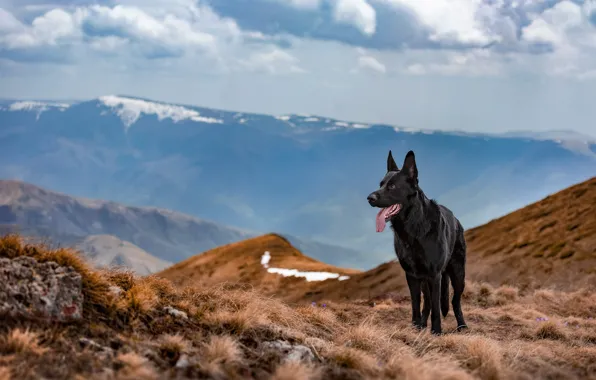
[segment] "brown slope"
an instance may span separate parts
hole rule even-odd
[[[564,289],[574,289],[589,286],[596,286],[596,176],[588,180],[551,195],[540,201],[466,232],[466,237],[468,244],[468,270],[470,279],[498,284],[513,284],[521,288],[528,287],[554,287]]]
[[[497,286],[507,284],[515,286],[523,290],[541,287],[551,287],[566,290],[585,288],[596,288],[596,177],[566,189],[500,218],[466,232],[468,247],[467,281],[487,282]],[[409,294],[403,270],[396,260],[379,266],[366,272],[354,275],[348,280],[338,283],[329,282],[315,285],[305,299],[320,300],[356,300],[408,296]]]
[[[285,299],[299,299],[306,294],[315,283],[307,282],[304,278],[288,277],[273,273],[268,273],[261,263],[261,259],[265,251],[270,251],[271,258],[268,264],[270,268],[278,268],[295,269],[301,271],[312,271],[338,273],[342,275],[353,275],[361,272],[353,269],[340,268],[320,262],[303,254],[290,244],[288,240],[276,234],[268,234],[262,236],[222,246],[211,250],[178,263],[157,274],[158,276],[166,278],[180,286],[211,286],[228,282],[248,284],[259,289],[266,294],[278,296]],[[323,282],[345,282],[331,279]]]

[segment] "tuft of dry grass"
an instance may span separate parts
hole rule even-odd
[[[495,305],[503,305],[517,301],[519,295],[519,291],[516,287],[504,285],[496,289],[495,294]]]
[[[235,364],[239,364],[243,362],[243,354],[238,341],[230,336],[226,335],[224,336],[211,336],[209,341],[203,345],[201,352],[202,354],[202,359],[208,364],[212,365]]]
[[[244,361],[243,353],[238,341],[232,337],[227,336],[211,336],[208,342],[203,344],[200,353],[200,367],[204,369],[207,373],[213,376],[221,377],[239,367]]]
[[[227,310],[217,311],[208,315],[205,319],[206,322],[214,326],[219,326],[226,331],[232,333],[240,334],[244,332],[266,323],[266,319],[262,317],[262,311],[255,305],[254,305],[238,311],[229,311]]]
[[[134,272],[124,269],[111,269],[107,270],[101,269],[98,271],[112,284],[120,288],[125,291],[129,291],[134,285],[138,279]]]
[[[380,362],[371,355],[367,353],[357,349],[349,347],[343,347],[335,347],[330,350],[325,355],[328,359],[332,360],[337,366],[358,371],[368,375],[373,375],[378,374],[380,367]]]
[[[457,365],[456,361],[446,359],[446,358],[430,354],[419,357],[413,356],[412,354],[402,350],[391,357],[383,369],[384,378],[393,379],[424,380],[473,380],[473,376]]]
[[[339,335],[335,342],[337,344],[367,352],[372,353],[380,357],[384,357],[390,353],[392,346],[387,331],[380,328],[371,320],[366,320],[355,326],[349,327],[344,333]]]
[[[5,355],[18,354],[23,354],[42,355],[48,350],[40,344],[40,337],[38,333],[25,329],[17,328],[10,331],[7,335],[0,337],[0,353]]]
[[[497,380],[507,378],[507,372],[504,367],[503,362],[503,356],[500,345],[492,339],[480,336],[449,336],[444,337],[445,343],[452,347],[458,360],[462,363],[462,366],[472,373],[480,378],[488,380]]]
[[[8,367],[0,366],[0,380],[10,380],[12,379],[11,375],[10,370]]]
[[[136,353],[132,352],[131,353],[121,354],[115,360],[121,365],[121,369],[117,373],[116,379],[120,380],[157,380],[159,377],[152,363],[144,357]]]
[[[313,365],[294,361],[287,361],[277,366],[270,380],[317,380],[322,378],[322,372],[320,368]]]
[[[139,281],[132,286],[126,293],[125,297],[120,301],[118,305],[120,309],[123,309],[136,315],[146,313],[155,308],[158,304],[159,298],[154,289],[146,281]]]
[[[551,321],[547,321],[540,324],[535,333],[536,337],[540,339],[559,340],[566,340],[567,336],[563,330],[561,326]]]
[[[160,338],[159,343],[159,353],[162,358],[166,360],[172,364],[175,364],[182,354],[186,353],[190,350],[191,344],[183,336],[176,334],[174,335],[170,334],[166,334]]]

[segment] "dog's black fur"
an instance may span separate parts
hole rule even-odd
[[[449,278],[454,290],[452,304],[459,330],[467,328],[461,308],[461,298],[465,285],[466,244],[464,237],[464,230],[459,221],[449,209],[427,198],[418,185],[418,172],[413,150],[407,153],[401,171],[397,167],[390,150],[387,160],[387,172],[380,184],[380,188],[368,196],[369,204],[374,207],[384,208],[396,204],[401,204],[401,211],[390,219],[394,235],[394,246],[399,262],[406,273],[406,277],[411,296],[412,312],[412,324],[419,329],[426,328],[429,315],[431,316],[431,333],[442,334],[440,312],[445,317],[449,310]],[[422,314],[420,310],[421,292],[424,298]]]

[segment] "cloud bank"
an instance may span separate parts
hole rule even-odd
[[[352,102],[345,91],[370,92],[388,91],[385,83],[407,90],[410,95],[422,92],[440,93],[446,85],[479,93],[529,93],[522,82],[549,83],[548,99],[539,100],[544,104],[556,103],[553,93],[567,94],[557,101],[584,107],[577,94],[589,91],[584,83],[596,77],[596,1],[508,0],[135,0],[109,1],[60,0],[49,3],[38,0],[0,0],[0,97],[41,96],[54,97],[99,95],[121,91],[179,101],[207,103],[211,105],[273,112],[321,111],[336,116],[401,123],[414,122],[419,128],[438,124],[427,116],[395,116],[387,108],[342,112],[346,107],[352,109],[363,100],[352,93]],[[499,124],[509,123],[515,130],[522,122],[539,119],[533,101],[525,99],[525,113],[510,119],[500,118]],[[428,106],[437,108],[450,129],[458,120],[442,110],[455,107],[437,96]],[[575,128],[585,132],[589,112],[581,108],[573,121]],[[191,94],[187,82],[200,83],[211,92],[211,96]],[[79,84],[58,90],[50,76]],[[272,93],[247,99],[250,87],[259,87]],[[572,111],[566,110],[563,115],[543,118],[559,124]],[[473,111],[462,128],[481,120]],[[311,100],[317,95],[334,100],[325,107],[319,106],[323,99]],[[481,128],[494,129],[497,123],[489,120]],[[475,105],[473,101],[467,106],[480,109],[489,105]],[[494,90],[504,82],[513,87]],[[284,90],[284,103],[279,99]],[[548,125],[561,130],[561,125]]]

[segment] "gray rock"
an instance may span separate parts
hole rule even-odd
[[[71,267],[62,267],[54,262],[39,263],[34,258],[22,256],[14,259],[0,258],[0,309],[0,313],[12,315],[41,316],[57,320],[80,319],[82,315],[83,296],[81,275]]]
[[[283,354],[285,361],[293,361],[310,362],[314,361],[315,357],[311,349],[303,345],[294,345],[286,341],[276,340],[277,341],[264,342],[263,346],[265,349],[278,351]]]

